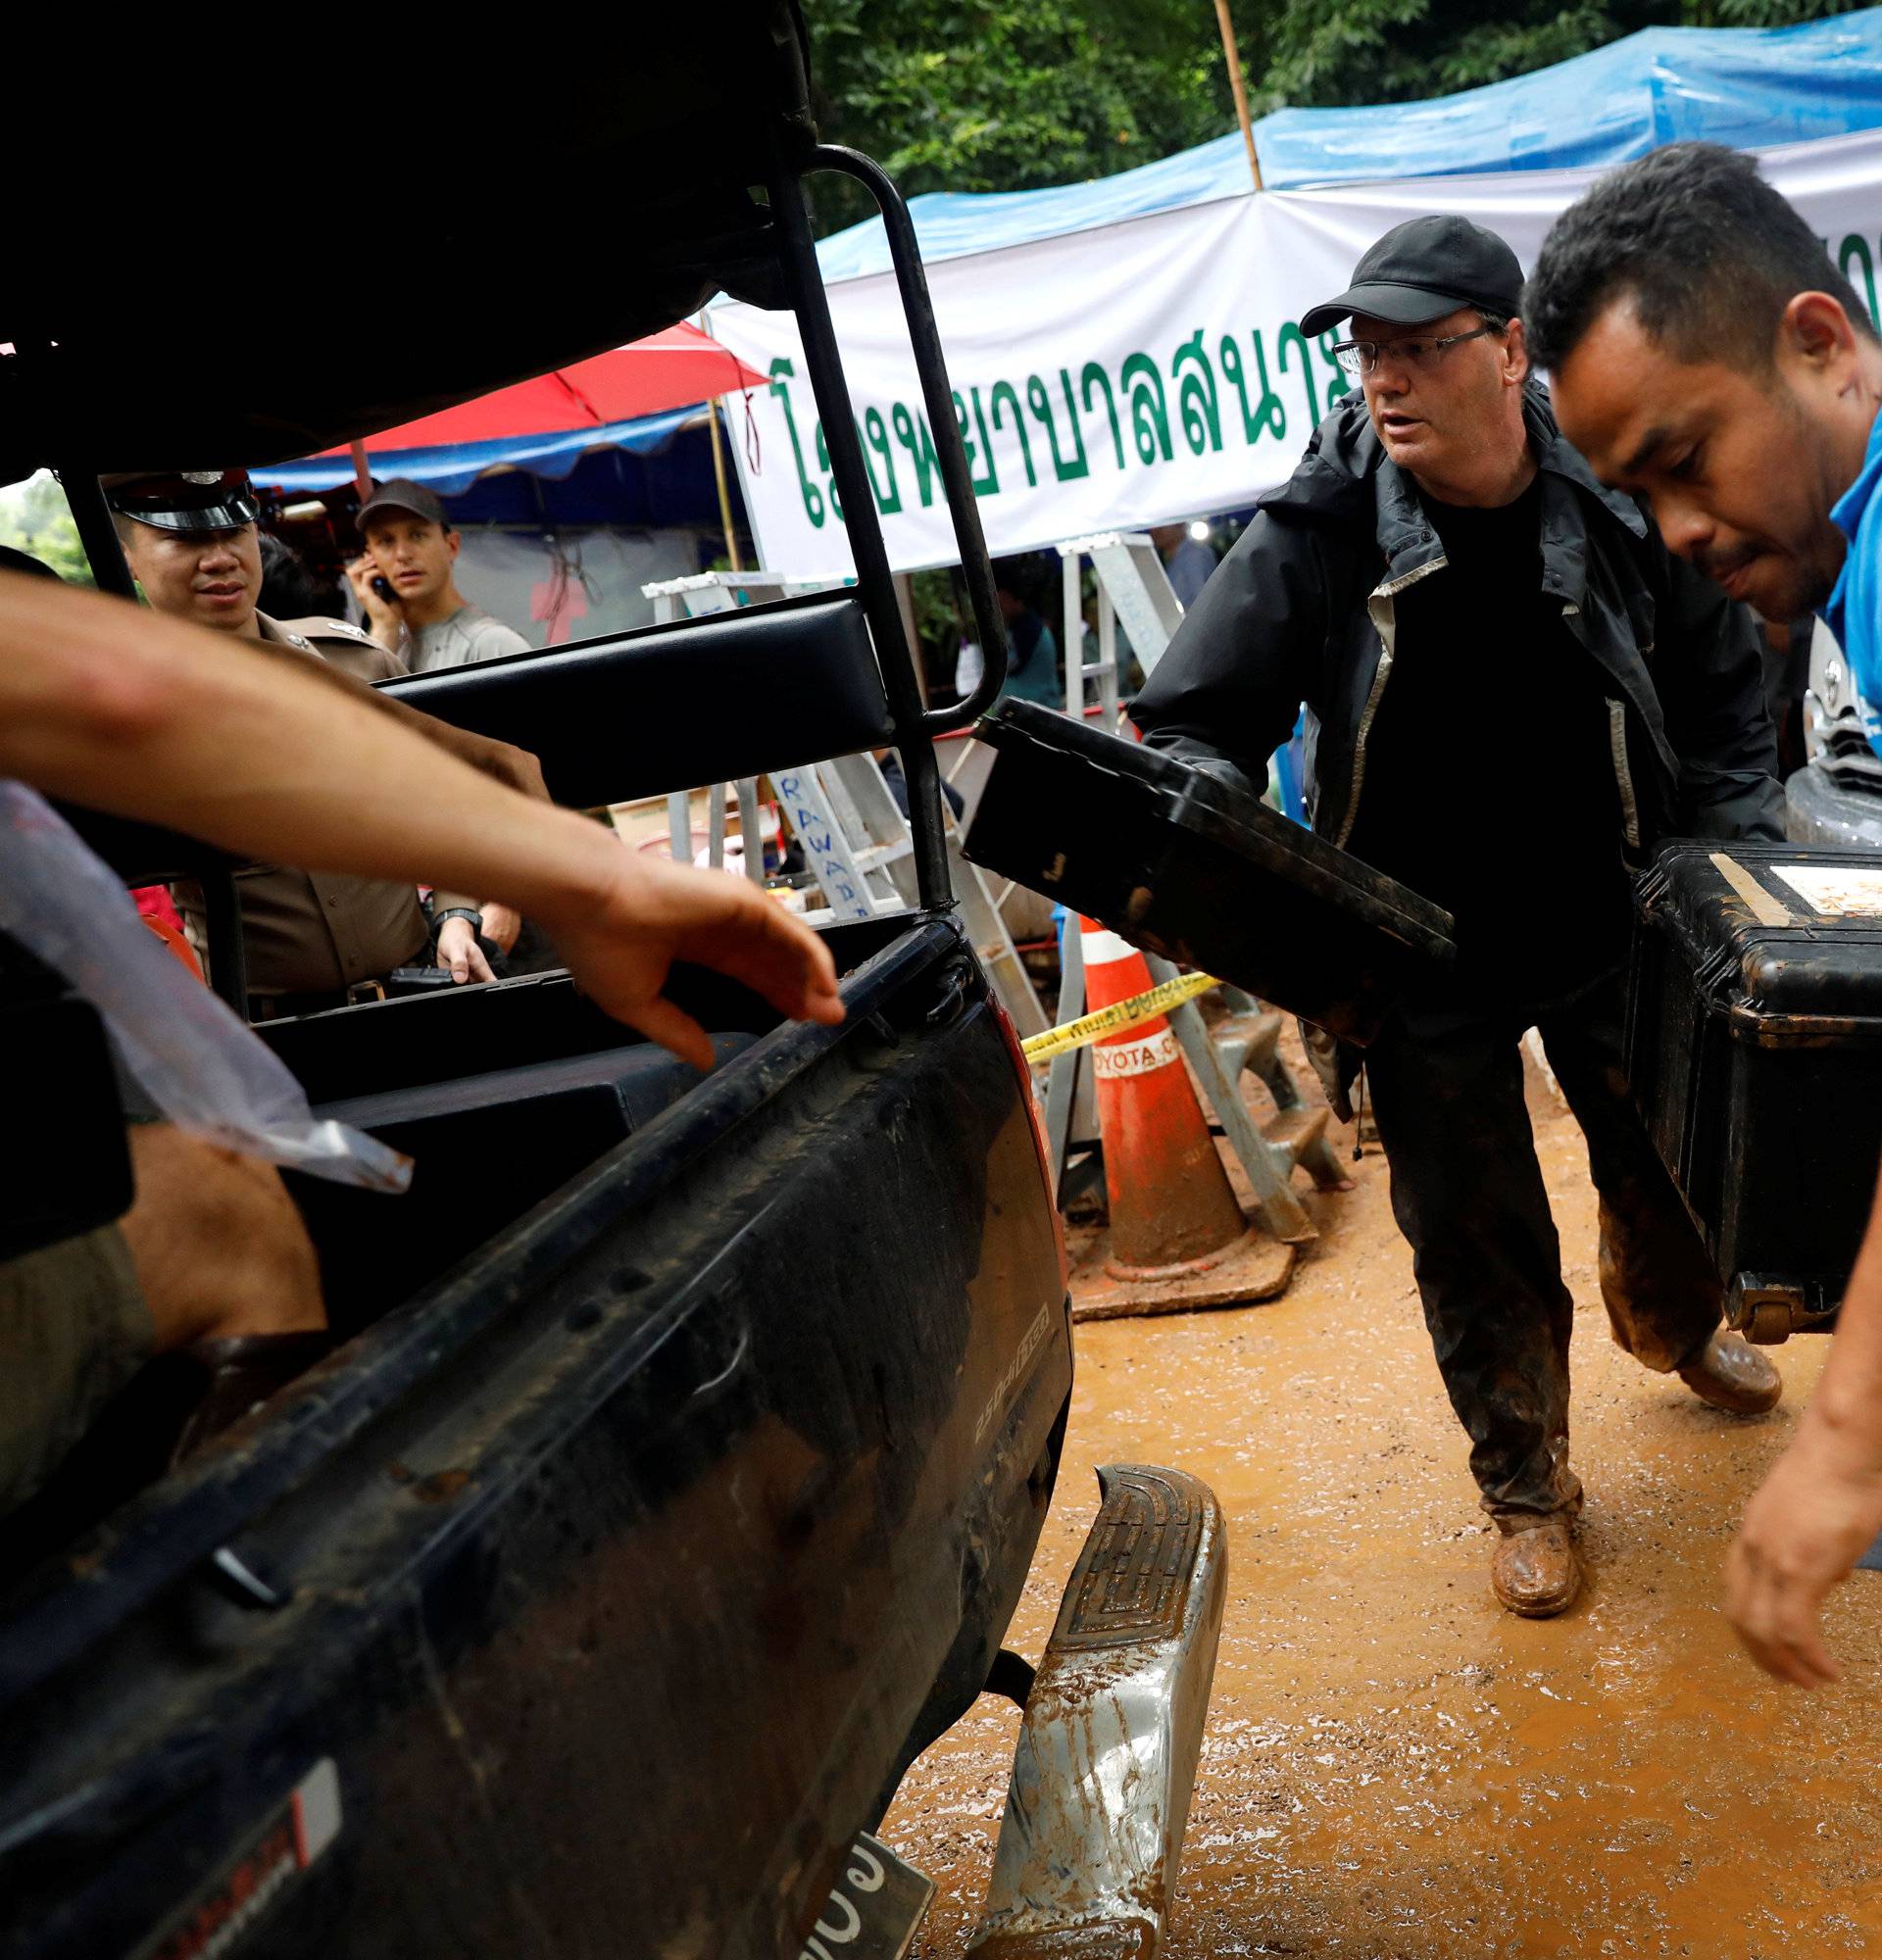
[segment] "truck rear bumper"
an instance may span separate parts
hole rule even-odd
[[[1149,1960],[1161,1943],[1167,1921],[1214,1666],[1226,1589],[1226,1536],[1218,1504],[1208,1487],[1179,1471],[1115,1464],[1098,1470],[1104,1502],[1076,1565],[1026,1705],[986,1905],[969,1950],[984,1960]]]

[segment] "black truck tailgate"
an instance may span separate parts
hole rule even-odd
[[[908,1759],[972,1699],[1016,1601],[1051,1491],[1071,1377],[1064,1272],[1020,1077],[980,973],[951,923],[918,920],[845,982],[846,1026],[778,1028],[569,1184],[14,1596],[0,1619],[0,1707],[9,1768],[0,1801],[0,1952],[92,1959],[220,1951],[238,1930],[240,1954],[387,1956],[659,1953],[765,1957],[796,1952],[857,1830],[871,1823]]]

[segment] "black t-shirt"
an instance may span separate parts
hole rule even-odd
[[[1358,815],[1348,849],[1451,911],[1456,919],[1460,960],[1445,995],[1455,1005],[1498,1008],[1539,1005],[1572,992],[1621,962],[1630,917],[1605,675],[1563,623],[1560,600],[1542,592],[1539,483],[1514,502],[1494,511],[1447,506],[1426,498],[1425,510],[1444,545],[1447,564],[1397,594],[1395,657],[1369,727]]]

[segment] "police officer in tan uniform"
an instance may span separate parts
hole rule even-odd
[[[251,1016],[257,1019],[320,1011],[383,995],[385,977],[396,967],[437,963],[461,982],[494,977],[476,939],[485,922],[474,898],[437,891],[428,922],[415,888],[347,874],[266,867],[237,873]],[[262,579],[257,527],[259,508],[244,471],[120,474],[103,478],[130,568],[154,610],[307,658],[315,658],[368,683],[405,673],[401,659],[352,625],[322,616],[275,621],[256,609]],[[199,952],[207,946],[201,896],[193,887],[180,887],[178,903]]]

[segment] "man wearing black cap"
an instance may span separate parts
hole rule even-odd
[[[373,635],[401,655],[411,672],[422,673],[530,650],[524,637],[467,601],[455,585],[454,569],[462,542],[439,498],[427,487],[406,479],[395,479],[376,489],[362,507],[356,522],[368,553],[347,567]]]
[[[339,873],[267,867],[238,874],[251,1016],[259,1018],[319,1011],[383,993],[384,977],[396,967],[436,962],[464,982],[494,977],[476,939],[485,922],[482,907],[470,897],[439,891],[428,923],[415,888]],[[324,662],[366,682],[405,673],[404,663],[357,628],[324,616],[278,622],[257,609],[262,576],[257,524],[260,510],[244,471],[124,472],[102,478],[128,564],[154,611]],[[199,951],[207,945],[201,897],[194,887],[178,887],[179,906]]]
[[[1585,1137],[1601,1206],[1601,1286],[1616,1340],[1650,1369],[1679,1374],[1709,1404],[1747,1415],[1771,1407],[1782,1386],[1768,1360],[1720,1329],[1720,1284],[1630,1102],[1621,1061],[1621,976],[1629,928],[1629,872],[1665,834],[1781,837],[1781,802],[1750,616],[1664,550],[1632,501],[1605,490],[1557,431],[1546,391],[1527,376],[1519,264],[1503,240],[1464,220],[1429,217],[1399,225],[1362,257],[1350,289],[1302,317],[1308,335],[1351,319],[1336,356],[1362,391],[1337,405],[1202,593],[1135,705],[1149,743],[1259,784],[1304,701],[1312,713],[1312,827],[1453,911],[1458,964],[1403,1003],[1364,1058],[1400,1227],[1412,1245],[1427,1322],[1451,1401],[1471,1438],[1471,1468],[1499,1532],[1491,1582],[1506,1608],[1539,1618],[1566,1608],[1581,1584],[1572,1531],[1583,1494],[1567,1457],[1568,1351],[1573,1310],[1524,1105],[1519,1037],[1533,1023]],[[1319,1054],[1342,1115],[1360,1056]]]

